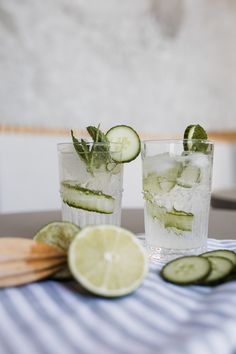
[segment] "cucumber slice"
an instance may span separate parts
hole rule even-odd
[[[74,181],[63,181],[61,184],[61,195],[64,203],[72,207],[94,212],[102,213],[107,214],[113,214],[115,207],[115,198],[110,195],[104,194],[100,191],[93,190],[82,187]]]
[[[178,230],[185,231],[192,231],[192,227],[193,219],[194,215],[191,213],[187,213],[183,211],[178,211],[174,209],[175,210],[166,213],[164,221],[165,227],[167,228],[169,227],[174,228]]]
[[[228,259],[222,257],[216,256],[210,256],[208,257],[201,257],[201,258],[210,260],[211,266],[211,271],[207,277],[201,281],[201,284],[206,285],[215,285],[227,279],[227,278],[232,271],[234,267],[234,264]]]
[[[162,269],[160,273],[161,277],[165,280],[172,283],[182,285],[186,285],[197,284],[205,279],[210,274],[211,268],[211,264],[207,258],[196,256],[186,256],[184,257],[178,258],[166,264]]]
[[[162,223],[165,228],[173,228],[180,231],[192,231],[192,226],[194,215],[191,213],[187,213],[183,211],[178,211],[174,209],[172,211],[168,211],[165,207],[158,206],[158,205],[152,202],[147,200],[147,213],[153,217],[153,219],[157,219]]]
[[[147,174],[143,179],[143,190],[151,193],[158,194],[162,194],[170,192],[170,191],[176,184],[176,182],[180,169],[178,164],[177,166],[166,171],[161,173],[153,172]]]
[[[107,140],[111,143],[121,143],[122,145],[122,149],[121,154],[117,154],[116,152],[111,152],[111,156],[113,160],[120,163],[124,163],[129,162],[133,160],[139,155],[141,148],[141,144],[139,136],[135,130],[129,126],[123,125],[119,125],[112,127],[106,134],[106,136]]]
[[[199,167],[192,165],[191,166],[190,164],[185,167],[184,168],[179,178],[177,178],[177,184],[185,188],[190,188],[194,186],[195,184],[200,183],[200,181],[201,171]]]
[[[184,150],[187,151],[198,151],[205,152],[207,148],[207,144],[204,144],[203,141],[208,139],[208,137],[206,131],[199,125],[190,125],[185,129],[184,136],[185,141],[184,142]]]
[[[236,253],[232,251],[225,249],[221,249],[217,250],[206,252],[200,255],[203,257],[209,257],[216,256],[225,258],[229,260],[236,266]]]
[[[166,208],[158,206],[158,205],[148,201],[146,205],[148,214],[154,219],[158,219],[160,222],[164,223],[166,214]]]

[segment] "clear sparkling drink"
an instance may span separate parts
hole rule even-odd
[[[94,151],[92,161],[86,161],[82,154],[77,153],[72,143],[64,143],[58,145],[60,184],[60,191],[62,203],[62,220],[69,221],[83,227],[87,225],[106,224],[120,225],[121,217],[121,204],[122,194],[123,172],[123,165],[117,163],[111,158],[110,153],[119,154],[119,146],[112,147],[108,145],[104,147],[104,143],[92,143]],[[114,149],[113,153],[110,149]]]
[[[199,254],[206,250],[208,230],[208,221],[210,201],[212,169],[213,149],[213,144],[207,141],[202,142],[201,151],[184,151],[184,141],[151,141],[143,143],[142,155],[143,167],[143,193],[145,201],[145,240],[150,260],[169,259],[184,255]]]

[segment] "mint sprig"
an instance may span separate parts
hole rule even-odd
[[[103,165],[107,165],[111,159],[109,149],[109,143],[107,139],[105,134],[100,130],[100,124],[98,127],[90,126],[86,128],[93,141],[93,144],[90,149],[90,144],[83,139],[78,140],[74,135],[71,129],[71,134],[73,143],[75,150],[82,160],[86,163],[88,172],[93,174],[94,170],[99,168]]]

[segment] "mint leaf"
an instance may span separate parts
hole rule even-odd
[[[72,130],[71,131],[71,135],[73,143],[73,145],[76,151],[81,158],[83,160],[87,163],[89,163],[89,149],[86,143],[82,138],[80,142],[76,137],[75,139],[75,137]]]
[[[99,128],[100,124],[97,128],[93,126],[89,126],[86,128],[89,134],[92,138],[94,142],[97,142],[108,143],[108,140],[106,136]]]
[[[91,153],[90,168],[94,168],[92,167],[98,168],[105,164],[106,165],[110,160],[109,143],[105,134],[99,129],[100,125],[97,126],[99,127],[90,126],[86,127],[89,134],[92,138],[94,142],[93,147],[92,145]],[[102,143],[101,145],[96,143]]]
[[[86,163],[88,172],[93,173],[95,169],[99,169],[103,165],[107,166],[111,160],[109,148],[109,144],[108,140],[103,132],[99,129],[100,125],[98,127],[90,126],[87,127],[87,130],[93,141],[93,144],[90,150],[90,144],[83,139],[79,140],[75,137],[71,129],[71,134],[74,147],[76,151],[83,161]]]

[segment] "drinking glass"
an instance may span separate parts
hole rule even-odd
[[[168,260],[186,255],[200,254],[206,250],[207,246],[208,224],[211,189],[213,154],[213,143],[205,140],[159,140],[142,142],[143,191],[145,203],[145,242],[150,260],[154,261],[159,260]]]
[[[82,144],[64,143],[58,144],[59,169],[60,183],[60,191],[62,203],[62,220],[72,222],[82,227],[87,225],[106,224],[120,225],[121,219],[121,205],[123,177],[123,165],[114,161],[114,157],[118,159],[121,152],[121,144],[91,143],[86,143],[87,148],[86,151],[93,151],[93,154],[89,156],[83,149]]]

